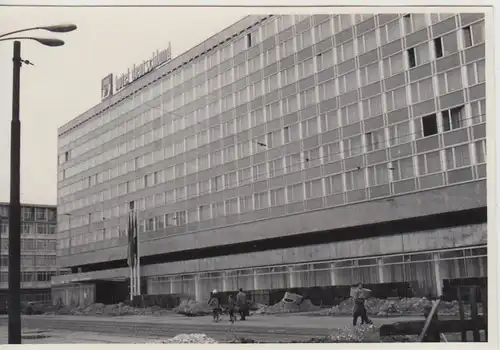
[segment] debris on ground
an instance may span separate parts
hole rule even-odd
[[[74,307],[62,306],[53,309],[44,313],[47,315],[67,315],[90,316],[121,316],[138,315],[140,316],[159,315],[163,314],[168,311],[157,306],[142,308],[134,308],[123,303],[108,305],[100,303],[96,303],[83,307],[78,306]]]
[[[159,340],[149,341],[145,343],[152,344],[214,344],[219,343],[215,339],[211,338],[204,334],[198,334],[194,333],[192,334],[179,334],[172,338],[165,340]]]
[[[183,300],[182,300],[180,304],[173,310],[176,313],[181,314],[187,316],[203,316],[212,314],[212,308],[209,306],[207,301]]]
[[[415,298],[404,298],[393,300],[389,300],[373,298],[367,299],[365,303],[368,315],[385,317],[390,316],[415,315],[423,315],[425,307],[432,307],[432,301],[424,297],[422,298]],[[324,315],[333,315],[337,316],[344,315],[351,315],[354,306],[354,302],[353,298],[350,298],[337,305],[321,313]],[[459,304],[457,300],[449,302],[442,300],[438,308],[438,313],[441,315],[459,315]],[[465,313],[470,312],[470,305],[464,305]]]
[[[292,313],[318,310],[321,308],[313,304],[309,299],[305,299],[304,297],[297,294],[286,292],[282,300],[275,304],[271,306],[265,306],[261,308],[254,313],[259,314],[269,314]]]

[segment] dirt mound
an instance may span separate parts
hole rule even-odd
[[[291,313],[304,312],[318,310],[321,308],[313,304],[309,299],[305,299],[300,295],[287,292],[281,301],[271,306],[265,306],[255,312],[257,314],[270,314]]]
[[[212,310],[208,304],[208,301],[183,300],[182,300],[178,307],[174,308],[173,312],[187,316],[203,316],[212,314]]]
[[[368,298],[365,303],[368,314],[372,316],[390,316],[413,315],[423,315],[425,307],[432,307],[432,302],[426,298],[405,298],[393,300],[388,300],[372,298]],[[354,306],[354,302],[353,298],[350,298],[324,312],[323,315],[351,315]],[[438,308],[438,313],[442,315],[459,315],[459,303],[455,301],[450,302],[442,301]],[[467,304],[464,308],[468,311]]]
[[[149,315],[158,315],[163,313],[166,311],[156,306],[155,307],[141,308],[135,308],[122,303],[109,305],[105,305],[101,303],[97,303],[82,307],[68,307],[66,306],[56,307],[51,311],[44,313],[50,315],[68,315],[91,316],[121,316],[138,315],[142,316]]]
[[[150,341],[146,343],[161,344],[169,344],[167,343],[174,344],[214,344],[218,342],[215,339],[211,338],[204,334],[198,334],[192,333],[194,334],[179,334],[174,337],[167,340]]]

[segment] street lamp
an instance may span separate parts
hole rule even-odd
[[[33,40],[46,46],[53,47],[65,45],[63,41],[58,39],[54,39],[30,37],[10,37],[10,35],[28,31],[40,29],[55,32],[63,33],[72,31],[76,29],[76,25],[70,24],[65,25],[60,25],[41,27],[36,27],[18,30],[0,35],[0,41],[14,40],[13,55],[13,84],[12,107],[11,134],[10,167],[10,199],[9,242],[9,265],[8,276],[9,298],[8,323],[8,344],[21,344],[21,303],[20,301],[21,283],[20,279],[21,275],[21,215],[20,192],[20,151],[21,125],[19,116],[20,104],[20,70],[23,63],[30,64],[30,62],[21,58],[21,42],[18,40]]]

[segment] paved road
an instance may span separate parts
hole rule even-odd
[[[110,335],[127,335],[137,338],[172,337],[181,333],[203,333],[219,341],[227,341],[239,337],[251,338],[258,341],[269,342],[307,340],[316,336],[323,336],[331,333],[333,329],[338,329],[349,325],[352,320],[348,317],[335,317],[321,316],[309,317],[302,315],[273,316],[253,315],[243,322],[236,322],[233,326],[226,319],[219,323],[213,323],[210,316],[204,317],[187,317],[173,314],[159,317],[144,316],[107,317],[91,316],[23,316],[22,320],[24,329],[38,329],[49,330],[98,333]],[[375,325],[413,319],[421,319],[421,317],[400,317],[387,319],[373,319]],[[0,324],[5,324],[6,318],[1,318]]]

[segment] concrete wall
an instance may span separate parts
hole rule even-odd
[[[486,187],[486,180],[464,184],[392,197],[389,199],[373,200],[356,204],[267,219],[209,230],[169,236],[142,242],[140,246],[141,256],[186,250],[205,247],[215,246],[222,242],[226,244],[250,241],[267,238],[290,236],[296,234],[368,224],[435,214],[487,206]],[[97,251],[81,253],[70,256],[58,256],[58,264],[64,266],[76,266],[92,263],[126,259],[127,255],[126,244]]]
[[[481,224],[444,229],[423,231],[400,235],[309,246],[243,254],[239,254],[217,257],[143,266],[141,268],[141,276],[169,275],[219,271],[267,266],[280,265],[339,259],[350,259],[361,257],[386,255],[454,248],[477,245],[483,245],[487,243],[487,224]],[[66,283],[72,283],[96,279],[127,278],[129,274],[129,268],[117,269],[66,275],[52,278],[52,285],[60,285]]]

